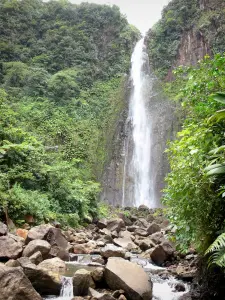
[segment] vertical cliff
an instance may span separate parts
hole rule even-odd
[[[194,65],[207,54],[210,55],[224,51],[225,39],[224,35],[225,25],[225,20],[224,16],[225,12],[225,1],[221,0],[191,0],[187,2],[183,0],[172,0],[163,10],[161,20],[148,32],[149,42],[149,56],[155,72],[161,79],[172,80],[172,70],[179,65]]]

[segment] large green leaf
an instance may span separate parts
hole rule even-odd
[[[210,97],[214,100],[221,103],[225,104],[225,93],[219,92],[216,93],[211,95]]]
[[[222,152],[225,151],[225,145],[218,147],[214,149],[209,152],[210,155],[214,155]]]
[[[222,164],[214,164],[207,166],[205,169],[205,171],[209,171],[222,166],[220,165]]]
[[[222,110],[218,111],[215,113],[215,114],[210,117],[208,121],[211,122],[218,122],[222,120],[225,120],[225,109]]]
[[[225,165],[222,165],[221,163],[221,165],[217,167],[212,169],[213,170],[208,171],[207,174],[208,176],[221,174],[225,174]]]

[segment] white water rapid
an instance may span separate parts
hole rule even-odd
[[[129,115],[129,119],[131,123],[133,142],[133,150],[130,171],[132,177],[134,198],[133,203],[135,207],[143,204],[149,207],[153,208],[157,206],[155,198],[153,177],[151,173],[151,149],[152,145],[151,134],[151,121],[148,112],[149,91],[151,86],[150,74],[148,57],[144,40],[144,38],[138,41],[133,52],[131,62],[131,79],[133,87],[130,98]]]

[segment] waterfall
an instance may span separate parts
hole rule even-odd
[[[152,160],[151,158],[152,138],[151,140],[152,131],[151,120],[148,113],[149,91],[151,87],[151,82],[148,57],[144,40],[144,38],[138,41],[134,49],[131,60],[131,72],[132,90],[129,103],[129,118],[131,125],[131,130],[133,141],[133,149],[132,158],[129,166],[127,166],[125,158],[124,179],[126,176],[127,168],[129,167],[129,173],[133,183],[133,205],[138,206],[143,204],[152,208],[156,206],[155,197],[154,180],[151,171],[151,164]],[[123,196],[125,193],[123,190]],[[124,191],[125,187],[123,187]]]

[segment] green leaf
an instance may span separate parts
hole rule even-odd
[[[213,115],[209,118],[208,122],[218,122],[222,120],[225,120],[225,109],[218,111]]]
[[[208,176],[221,174],[225,174],[225,165],[220,165],[220,167],[213,168],[213,169],[208,172],[207,173]]]
[[[216,93],[211,95],[210,94],[210,98],[218,102],[225,104],[225,93],[219,92]]]

